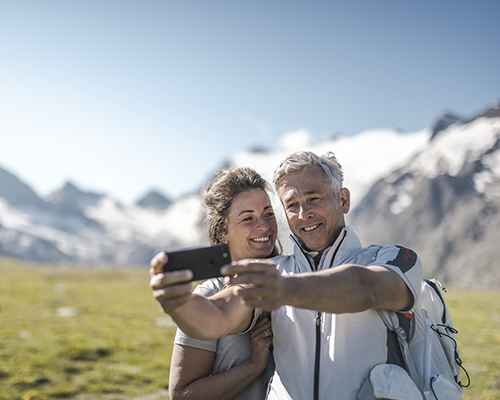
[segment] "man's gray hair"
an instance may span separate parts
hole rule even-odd
[[[335,195],[338,196],[343,186],[343,174],[342,167],[336,158],[333,152],[328,152],[321,156],[309,151],[298,151],[287,156],[279,165],[274,172],[273,184],[277,192],[279,192],[279,188],[284,178],[291,173],[297,172],[308,168],[318,166],[322,168],[332,185]]]

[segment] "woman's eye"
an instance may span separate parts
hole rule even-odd
[[[270,212],[266,214],[265,217],[266,218],[270,218],[274,217],[275,213],[274,215],[274,212]]]
[[[247,217],[242,220],[244,222],[251,222],[253,219],[253,217]]]

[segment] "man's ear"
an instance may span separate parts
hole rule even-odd
[[[339,195],[340,203],[340,208],[343,213],[346,214],[349,212],[350,208],[350,191],[346,188],[342,188]]]

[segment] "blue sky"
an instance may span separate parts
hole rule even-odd
[[[197,188],[233,153],[255,146],[276,148],[284,135],[300,130],[308,131],[312,140],[322,140],[338,133],[353,134],[372,128],[396,127],[406,131],[417,131],[432,124],[444,109],[468,118],[500,97],[500,1],[416,1],[396,0],[332,1],[171,1],[147,0],[25,1],[0,1],[0,165],[21,178],[43,196],[60,188],[67,179],[85,190],[106,192],[128,205],[153,187],[174,199]]]

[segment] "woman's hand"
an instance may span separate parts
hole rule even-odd
[[[268,364],[268,360],[272,350],[273,337],[270,320],[266,317],[262,317],[251,331],[251,335],[253,352],[250,359],[257,367],[263,371],[265,370]]]
[[[164,252],[160,252],[150,261],[150,286],[153,292],[153,296],[158,302],[163,311],[169,314],[188,302],[192,296],[192,285],[190,281],[192,278],[192,270],[182,270],[170,272],[163,272],[163,267],[168,261],[168,255]]]

